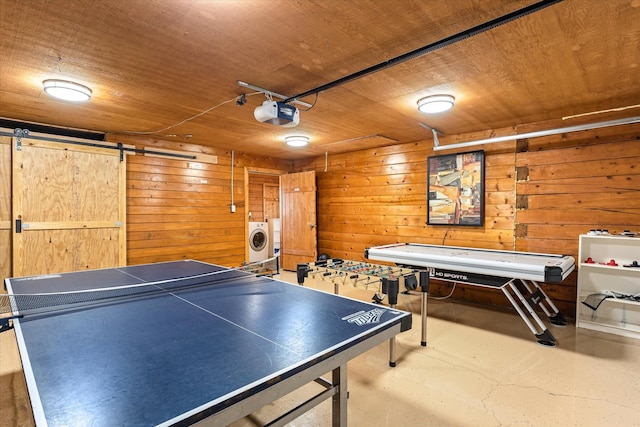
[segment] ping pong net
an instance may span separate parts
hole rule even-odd
[[[150,282],[107,287],[56,292],[43,292],[24,294],[17,293],[7,294],[0,294],[0,332],[13,328],[9,321],[18,318],[68,310],[78,309],[105,304],[115,303],[130,299],[151,297],[157,295],[208,287],[218,284],[232,284],[235,280],[245,279],[254,275],[248,272],[235,269],[225,269],[221,270],[183,277],[172,278]],[[30,278],[25,278],[17,280],[30,280]]]

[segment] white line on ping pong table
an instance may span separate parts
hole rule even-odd
[[[298,356],[301,356],[301,353],[297,352],[274,341],[244,327],[211,311],[192,302],[180,296],[168,291],[167,293],[174,296],[179,299],[207,313],[216,317],[249,333],[262,339],[286,350]]]

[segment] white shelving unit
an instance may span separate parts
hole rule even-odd
[[[640,237],[631,237],[615,235],[585,235],[580,235],[579,248],[579,264],[577,289],[576,320],[576,326],[634,338],[640,339],[640,303],[626,299],[607,298],[594,310],[582,303],[589,295],[603,293],[610,291],[634,295],[640,293],[640,267],[623,267],[636,261],[640,264]],[[619,266],[605,265],[613,259]],[[595,263],[584,262],[590,257]]]

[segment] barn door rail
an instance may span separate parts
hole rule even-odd
[[[15,128],[12,133],[0,131],[0,135],[14,137],[16,138],[16,150],[20,151],[22,148],[22,138],[27,138],[38,140],[92,147],[119,150],[120,152],[120,160],[123,161],[124,152],[132,152],[136,153],[147,154],[193,160],[197,159],[196,155],[183,154],[177,153],[170,153],[145,149],[140,149],[126,146],[121,143],[111,144],[104,144],[84,141],[72,140],[35,135],[31,135],[28,129]]]

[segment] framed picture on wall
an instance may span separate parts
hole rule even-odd
[[[437,225],[480,226],[484,225],[484,150],[436,156],[431,156],[427,158],[428,166],[427,183],[428,191],[427,200],[428,204],[427,219],[427,225]]]

